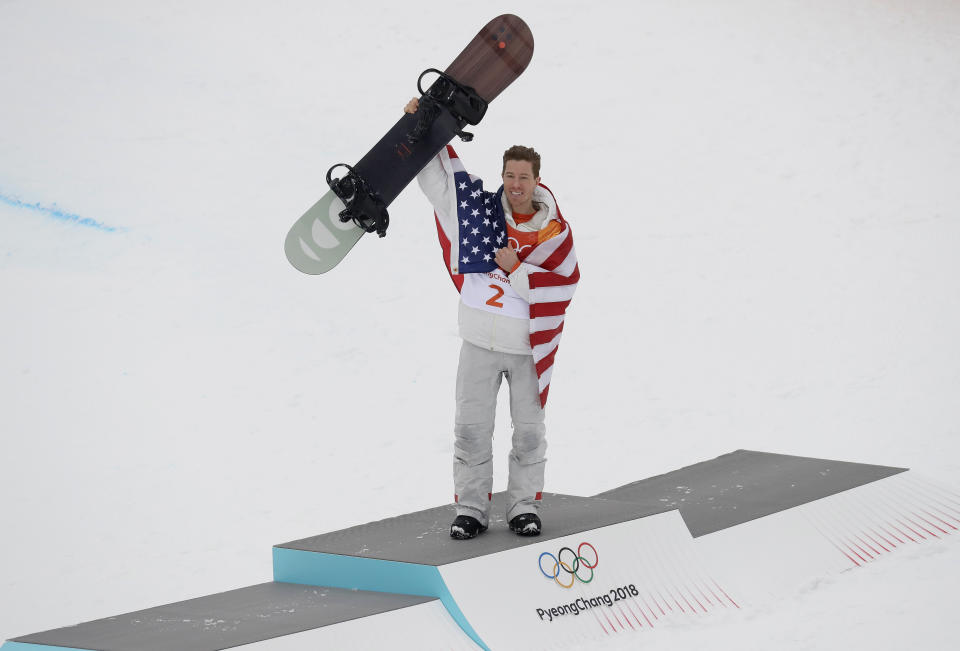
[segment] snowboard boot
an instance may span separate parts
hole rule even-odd
[[[485,531],[487,527],[482,525],[477,519],[470,516],[462,515],[458,515],[451,525],[450,534],[452,538],[464,540],[474,538],[479,534]]]
[[[533,513],[524,513],[516,516],[510,520],[509,525],[510,530],[521,536],[539,536],[541,532],[541,521],[538,515]]]

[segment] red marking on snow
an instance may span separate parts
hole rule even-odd
[[[537,492],[534,499],[536,500],[534,501],[538,501],[542,500],[542,492]]]
[[[862,566],[861,562],[859,562],[851,556],[844,551],[838,547],[843,554],[858,567]],[[862,558],[861,561],[863,560]]]
[[[492,493],[488,493],[488,501],[491,501],[492,499]]]
[[[960,504],[953,497],[952,492],[941,487],[916,480],[910,482],[914,491],[919,493],[926,498],[944,507],[960,516],[960,511],[950,505],[951,502],[959,506]]]
[[[851,544],[854,548],[855,547],[868,556],[869,556],[871,561],[873,560],[873,555],[865,549],[859,545],[857,543],[855,540],[850,540],[846,541],[848,548]],[[866,559],[861,556],[857,554],[865,563]],[[856,550],[852,551],[856,554]],[[856,538],[856,536],[853,537]]]
[[[723,589],[715,580],[711,578],[711,580],[714,584],[723,594],[735,607],[739,609],[740,607]]]
[[[687,600],[687,595],[693,598],[694,602],[696,602],[704,612],[708,612],[706,610],[693,593],[687,585],[684,585],[680,592],[681,596],[682,596],[692,612],[696,614],[696,609],[690,602],[688,598]],[[685,589],[687,593],[685,596],[682,589]]]
[[[609,633],[603,625],[603,624],[598,616],[596,611],[594,609],[590,609],[590,614],[594,617],[595,621],[599,624],[604,631],[604,633],[608,634],[609,636]]]
[[[882,531],[891,537],[895,540],[900,544],[905,544],[904,541],[888,530],[886,528],[884,525],[878,525],[881,530]],[[892,545],[895,547],[897,545]]]
[[[902,518],[905,517],[899,507],[888,499],[886,500],[884,505],[889,512],[892,512],[892,519],[898,524],[918,537],[918,538],[925,539],[925,537],[917,531],[908,525],[904,523]],[[903,535],[915,543],[919,542],[915,538],[898,527],[893,527],[902,535]]]
[[[904,516],[908,522],[909,522],[925,532],[930,536],[936,538],[940,538],[938,536],[921,525],[917,523],[908,516]],[[925,539],[920,533],[916,534],[921,536],[920,537]]]
[[[597,622],[601,627],[605,634],[609,635],[609,631],[604,626],[598,615],[592,609],[591,612]]]
[[[905,488],[924,501],[929,503],[927,507],[946,518],[960,524],[960,520],[956,516],[960,516],[960,512],[949,505],[942,502],[938,496],[930,493],[918,486],[906,486]],[[953,513],[953,515],[944,512],[937,508],[938,506],[942,507]],[[956,531],[954,526],[948,522],[940,521]]]
[[[642,607],[638,603],[636,608],[640,611],[650,628],[653,628],[653,624]],[[656,616],[654,613],[654,617],[656,620]],[[633,612],[632,610],[631,608],[631,612]],[[628,606],[629,608],[629,603]],[[639,624],[639,619],[638,622]]]
[[[870,562],[860,554],[854,549],[855,545],[851,546],[847,541],[842,541],[845,547],[860,559],[864,563]]]
[[[688,611],[686,611],[676,598],[676,595],[672,595],[676,604],[684,615]],[[687,602],[687,606],[692,610],[694,609],[692,607],[681,592],[680,595],[683,600]]]
[[[872,534],[881,540],[882,540],[892,549],[888,549],[878,542],[877,544],[884,548],[884,551],[888,552],[897,546],[879,533],[877,531],[874,527],[871,526],[867,528]],[[876,543],[876,539],[874,538],[874,539]]]
[[[911,511],[909,505],[905,508],[901,505],[894,504],[892,507],[898,517],[896,519],[901,525],[910,530],[913,534],[926,541],[926,538],[921,531],[934,538],[940,538],[936,534],[909,516],[917,519],[924,520],[915,513]],[[904,520],[910,523],[909,525],[904,522]]]
[[[954,530],[959,529],[947,520],[951,520],[960,524],[960,520],[942,511],[934,506],[929,506],[930,509],[947,519],[945,520],[932,514],[928,511],[922,510],[926,514]]]
[[[908,539],[912,542],[917,543],[918,541],[907,533],[903,531],[898,527],[894,525],[894,529],[898,531],[902,535]],[[903,524],[903,522],[897,519],[895,521],[906,529],[913,532],[916,535],[921,538],[923,538],[909,527]]]
[[[663,609],[663,605],[659,602],[662,600],[666,605],[667,609],[673,612],[668,600],[664,598],[662,593],[658,588],[657,592],[660,598],[660,600],[657,600],[656,597],[651,596],[654,600],[663,615],[666,616],[666,613]]]
[[[885,553],[889,553],[891,550],[886,547],[875,538],[873,534],[872,529],[869,527],[863,531],[862,535],[866,537],[878,547]]]
[[[713,606],[717,605],[711,600],[710,595],[703,591],[704,586],[702,580],[694,580],[694,584],[697,588],[700,593],[704,598],[708,605]],[[709,586],[707,591],[709,592]],[[712,595],[715,597],[717,595]]]
[[[610,620],[606,613],[606,612],[601,613],[603,614],[604,619],[606,619],[608,624],[613,631],[616,632],[616,629],[613,624]]]
[[[874,537],[870,535],[869,526],[865,527],[861,527],[859,532],[856,535],[857,539],[869,547],[876,556],[880,556],[883,551],[889,551],[882,546]]]
[[[945,525],[956,531],[958,530],[958,527],[954,525],[950,522],[943,520],[943,519],[933,515],[926,511],[927,514],[936,519]],[[934,508],[933,510],[939,513],[944,517],[950,519],[950,516],[941,512]]]
[[[691,579],[691,582],[687,589],[693,597],[704,613],[708,612],[708,608],[703,604],[712,605],[709,599],[705,594],[700,586],[695,579]]]
[[[815,521],[811,512],[808,516],[811,523],[817,531],[821,535],[842,554],[848,558],[855,566],[860,567],[861,564],[841,547],[832,535],[828,534],[822,526]]]
[[[639,596],[641,600],[650,612],[653,615],[654,619],[659,619],[656,614],[655,609],[651,608],[649,604],[641,593]],[[665,614],[661,606],[657,603],[658,608],[660,608],[662,614]],[[651,596],[656,604],[656,599]]]
[[[930,525],[931,527],[935,528],[939,531],[944,535],[950,535],[949,532],[941,528],[934,523],[920,516],[915,513],[913,513],[914,516]]]
[[[729,608],[728,607],[717,595],[710,586],[709,584],[706,584],[707,589],[713,596],[717,601],[720,604],[725,608]]]
[[[842,532],[838,535],[836,535],[837,541],[842,546],[848,551],[857,557],[863,564],[869,562],[864,556],[872,558],[868,552],[855,543],[852,543]],[[827,537],[833,542],[829,536]]]
[[[632,605],[628,602],[623,602],[627,610],[633,617],[633,618],[637,623],[640,628],[643,628],[643,624],[637,616],[635,611]],[[636,608],[640,609],[641,614],[643,614],[642,608],[639,608],[639,604]],[[628,624],[631,621],[627,618]]]
[[[668,594],[673,601],[674,604],[679,608],[681,612],[685,614],[686,612],[683,607],[680,603],[670,586],[667,586],[666,589]],[[670,605],[669,600],[666,600],[667,605],[671,612],[673,612],[673,608]]]
[[[709,612],[707,610],[696,596],[694,593],[695,592],[688,587],[687,588],[688,591],[697,603],[704,613],[705,613]]]
[[[625,630],[625,628],[618,615],[617,615],[615,611],[613,611],[613,614],[615,619],[620,626],[621,630]]]
[[[668,579],[666,587],[667,590],[674,602],[681,611],[682,613],[687,614],[687,609],[685,609],[678,599],[676,595],[686,603],[688,608],[691,612],[695,612],[695,608],[692,606],[680,587],[673,581]]]
[[[879,556],[881,553],[874,548],[865,541],[864,541],[860,535],[854,533],[854,538],[863,544],[873,552],[872,558],[875,556]]]
[[[821,532],[831,545],[833,546],[845,556],[858,567],[862,566],[858,561],[849,554],[831,538],[827,536]]]
[[[637,610],[639,610],[641,615],[643,615],[643,619],[647,622],[647,626],[653,629],[653,622],[651,622],[649,617],[647,617],[647,613],[640,607],[640,604],[637,604]],[[654,614],[653,618],[655,619],[658,617]],[[640,622],[639,618],[637,621]]]
[[[636,630],[629,618],[628,618],[621,605],[620,609],[621,613],[629,626],[632,630]]]
[[[456,493],[455,496],[455,503],[459,503],[459,497]]]

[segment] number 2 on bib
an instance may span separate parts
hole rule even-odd
[[[505,293],[504,289],[499,286],[494,284],[490,284],[489,287],[495,291],[495,294],[486,301],[486,304],[495,307],[500,308],[504,307],[503,303],[498,301]]]

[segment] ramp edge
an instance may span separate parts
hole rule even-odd
[[[472,627],[447,587],[437,567],[417,564],[273,547],[274,580],[280,582],[430,597],[438,598],[461,629],[485,651],[491,651]]]

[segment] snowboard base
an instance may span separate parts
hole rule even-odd
[[[329,191],[307,211],[294,225],[288,233],[285,243],[286,257],[295,268],[304,273],[314,275],[325,273],[337,265],[366,232],[352,221],[342,222],[338,215],[346,207],[333,191]]]

